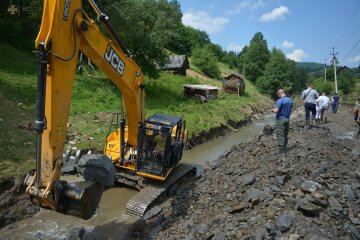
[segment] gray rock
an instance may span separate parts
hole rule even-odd
[[[114,185],[115,178],[115,174],[116,170],[111,159],[104,155],[98,154],[87,154],[82,156],[77,165],[77,171],[83,176],[86,181],[91,181],[101,183],[104,187],[109,187]]]
[[[70,234],[70,239],[83,239],[85,232],[85,231],[84,227],[76,227],[78,228],[71,229]]]
[[[276,176],[276,179],[277,183],[281,184],[279,185],[284,185],[287,181],[288,180],[287,175],[282,175],[284,176]]]
[[[303,181],[301,177],[300,176],[296,176],[294,180],[294,184],[296,187],[300,187],[300,186]]]
[[[148,211],[147,211],[143,217],[144,220],[147,220],[152,218],[156,216],[162,212],[162,208],[158,206],[156,206],[152,208]]]
[[[256,229],[255,232],[254,236],[255,235],[254,239],[257,240],[263,240],[266,234],[266,229],[264,228],[259,228],[261,229]]]
[[[358,229],[354,226],[353,225],[349,225],[349,231],[350,229],[352,239],[359,240],[360,240],[360,233]]]
[[[293,217],[291,215],[287,214],[283,214],[277,217],[279,218],[276,219],[276,223],[275,223],[278,229],[282,232],[284,232],[288,230],[291,226],[293,221]]]
[[[343,210],[343,209],[340,203],[333,197],[329,197],[328,201],[329,205],[332,210],[339,211]]]
[[[304,182],[300,185],[301,190],[305,193],[310,193],[314,192],[322,187],[321,186],[319,183],[318,183],[314,181],[308,180]]]
[[[319,176],[321,175],[319,174],[323,174],[326,173],[327,169],[327,167],[326,163],[322,162],[319,168],[318,168],[314,171],[312,173],[313,178],[315,178]]]
[[[317,205],[310,203],[303,203],[298,206],[298,210],[302,212],[305,216],[314,217],[318,217],[320,213],[323,209],[323,208]]]
[[[266,135],[272,135],[273,134],[274,128],[273,127],[269,125],[265,125],[263,129],[263,134]]]
[[[184,223],[182,227],[185,232],[187,232],[194,226],[193,217],[193,216],[191,217]]]
[[[257,198],[261,201],[263,201],[264,200],[266,196],[265,193],[257,189],[250,189],[246,191],[246,202],[249,202],[253,200],[251,199],[257,199]]]
[[[360,219],[358,218],[350,217],[351,222],[356,225],[360,225]]]
[[[233,207],[229,213],[231,214],[243,212],[241,211],[245,210],[248,206],[248,205],[242,202],[241,203]]]
[[[343,186],[343,190],[347,199],[351,201],[355,200],[355,196],[352,190],[352,189],[351,185],[346,184],[344,185]]]
[[[162,226],[160,225],[157,226],[152,228],[151,229],[148,234],[148,239],[154,239],[161,230],[162,228]]]
[[[252,175],[244,177],[243,182],[243,183],[245,186],[254,184],[256,180],[256,176]]]
[[[278,186],[274,185],[270,185],[270,187],[271,191],[276,192],[280,192],[281,190]]]
[[[213,239],[216,240],[225,240],[226,236],[227,235],[223,232],[220,232],[216,234]]]
[[[311,232],[306,233],[303,239],[304,240],[330,240],[330,239],[326,237],[326,236],[321,233],[313,231],[309,231]]]

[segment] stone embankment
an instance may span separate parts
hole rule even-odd
[[[344,109],[344,114],[328,116],[331,122],[305,129],[302,120],[292,120],[289,136],[289,148],[286,154],[278,154],[275,135],[262,135],[247,143],[234,146],[215,162],[208,165],[202,177],[195,181],[189,180],[173,188],[169,201],[151,211],[135,226],[132,238],[139,239],[226,239],[338,239],[360,239],[360,140],[334,136],[330,128],[337,126],[336,132],[352,128],[353,124],[350,112]]]

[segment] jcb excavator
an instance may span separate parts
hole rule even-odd
[[[187,136],[184,120],[179,117],[162,114],[156,114],[144,120],[144,82],[141,70],[132,59],[129,52],[111,26],[108,17],[101,11],[93,0],[87,0],[109,38],[102,33],[95,21],[89,17],[82,7],[83,0],[44,0],[42,22],[35,44],[39,60],[39,70],[37,86],[37,107],[35,125],[35,129],[37,133],[36,156],[36,174],[28,178],[27,193],[43,207],[66,213],[73,209],[77,209],[81,217],[86,219],[91,217],[95,210],[101,197],[104,183],[91,174],[110,162],[116,169],[114,179],[123,178],[122,173],[131,174],[136,177],[148,178],[166,182],[168,177],[177,173],[171,173],[181,159]],[[85,54],[120,90],[122,99],[118,101],[121,106],[121,114],[119,122],[115,130],[108,135],[105,142],[104,155],[99,156],[91,155],[87,156],[88,162],[95,162],[92,166],[92,173],[84,176],[85,181],[72,183],[61,180],[62,159],[66,134],[71,96],[79,51]],[[136,208],[137,203],[133,201],[131,206]],[[187,171],[182,170],[182,174]]]

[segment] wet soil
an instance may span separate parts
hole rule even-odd
[[[26,187],[23,183],[25,176],[21,176],[16,178],[11,178],[4,180],[0,183],[0,228],[10,223],[18,221],[22,219],[27,218],[32,216],[39,211],[39,208],[31,204],[28,195],[25,194]]]
[[[337,114],[328,113],[328,123],[314,126],[310,128],[304,127],[303,112],[297,112],[292,121],[289,137],[289,149],[284,155],[278,152],[275,135],[262,135],[252,139],[247,143],[243,143],[233,146],[231,150],[209,165],[200,180],[190,181],[173,189],[174,193],[167,202],[161,205],[161,211],[150,218],[138,221],[132,235],[132,239],[325,239],[360,239],[360,140],[352,138],[356,129],[350,108],[342,107]]]

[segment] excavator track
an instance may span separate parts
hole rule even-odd
[[[196,171],[196,167],[194,165],[184,164],[179,164],[175,168],[166,181],[160,183],[156,183],[149,185],[144,188],[137,194],[131,198],[127,204],[125,211],[125,214],[136,217],[141,218],[144,214],[151,203],[155,201],[159,196],[163,194],[166,190],[183,177],[192,171]]]

